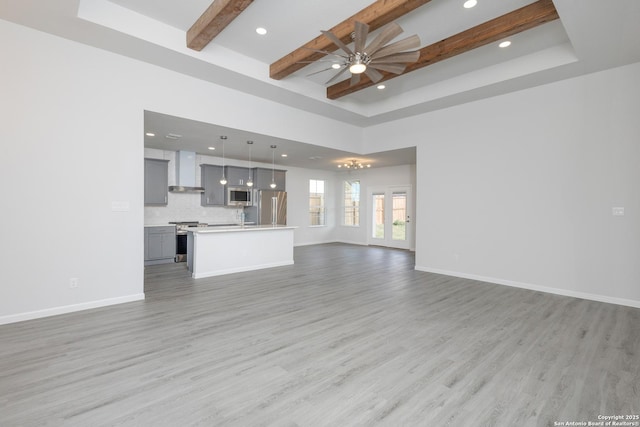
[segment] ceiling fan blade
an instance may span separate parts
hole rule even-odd
[[[306,75],[306,77],[309,77],[322,72],[334,69],[333,67],[328,67],[330,68],[325,68],[318,71],[316,71]]]
[[[406,65],[402,64],[371,64],[367,67],[370,68],[374,68],[378,70],[389,72],[390,72],[394,74],[401,74],[405,71],[406,67]]]
[[[369,25],[355,20],[355,29],[354,48],[356,52],[362,53],[365,45],[369,30]]]
[[[372,67],[368,67],[365,69],[365,73],[373,83],[377,83],[379,81],[383,78],[382,74]]]
[[[369,55],[373,59],[388,55],[413,49],[416,49],[420,47],[420,38],[416,35],[414,35],[398,41],[383,47],[377,51],[374,55]]]
[[[407,62],[408,63],[415,62],[419,59],[420,53],[419,51],[413,51],[411,52],[405,52],[392,54],[377,58],[371,61],[372,64],[397,63]]]
[[[348,56],[334,53],[335,52],[330,52],[328,51],[315,49],[306,47],[302,47],[302,49],[310,50],[315,52],[322,53],[322,54],[336,56],[341,58],[348,59]]]
[[[351,86],[355,85],[359,83],[361,74],[352,74],[350,82],[350,86]]]
[[[325,84],[329,84],[336,80],[336,79],[346,71],[349,69],[346,66],[343,68],[330,79],[326,82],[325,83]]]
[[[337,46],[349,55],[353,55],[353,52],[349,49],[347,45],[346,45],[336,36],[332,33],[328,31],[322,30],[321,32],[328,38]]]
[[[402,28],[395,22],[391,22],[383,27],[381,31],[364,50],[367,54],[367,55],[371,56],[383,46],[403,32]]]

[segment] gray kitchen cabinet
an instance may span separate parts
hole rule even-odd
[[[219,183],[221,178],[222,178],[223,166],[203,164],[201,166],[201,184],[205,191],[201,195],[201,206],[224,206],[225,200],[225,186]]]
[[[176,249],[176,241],[175,226],[158,226],[154,227],[144,227],[144,264],[147,265],[170,263],[175,261]]]
[[[228,182],[227,185],[233,187],[247,187],[247,182],[250,176],[255,180],[253,177],[253,170],[244,167],[230,166],[225,166],[225,175]]]
[[[254,180],[255,184],[254,187],[259,190],[271,190],[270,185],[272,181],[272,169],[262,168],[254,168]],[[286,191],[286,170],[281,170],[277,169],[273,171],[273,176],[275,179],[276,186],[275,190]]]
[[[166,206],[168,202],[168,160],[144,158],[144,204],[148,206]]]

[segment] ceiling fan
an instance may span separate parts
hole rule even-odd
[[[369,25],[355,20],[355,29],[351,35],[353,40],[353,49],[349,48],[339,37],[329,31],[320,31],[345,53],[341,54],[322,50],[311,49],[329,56],[335,56],[336,60],[322,61],[334,63],[332,67],[317,71],[308,75],[309,76],[333,69],[340,70],[324,84],[332,83],[348,70],[352,74],[350,85],[355,85],[360,81],[361,73],[366,74],[375,84],[384,77],[380,70],[402,75],[408,63],[416,62],[420,55],[420,51],[406,51],[410,49],[414,49],[420,47],[420,40],[418,36],[414,35],[390,44],[388,43],[404,31],[395,21],[383,27],[378,35],[366,46],[369,29]]]

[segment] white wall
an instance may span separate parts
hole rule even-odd
[[[0,257],[0,324],[135,299],[143,298],[143,113],[148,110],[313,144],[329,141],[347,151],[362,140],[362,129],[221,87],[141,62],[59,38],[0,20],[0,54],[3,64],[0,69],[0,115],[3,121],[0,132],[4,155],[0,156],[0,178],[5,184],[2,213],[3,241]],[[112,212],[112,201],[129,203],[129,211]],[[79,288],[69,289],[70,278],[79,278]]]
[[[387,140],[400,132],[406,140],[417,142],[418,219],[416,263],[419,269],[636,306],[640,306],[640,119],[640,64],[636,64],[468,104],[365,130],[366,139],[378,149],[384,149]],[[625,217],[612,217],[612,207],[625,207]]]

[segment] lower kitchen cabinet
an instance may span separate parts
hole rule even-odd
[[[149,265],[156,264],[171,263],[175,261],[176,249],[176,235],[174,226],[158,226],[154,227],[144,227],[144,264]]]

